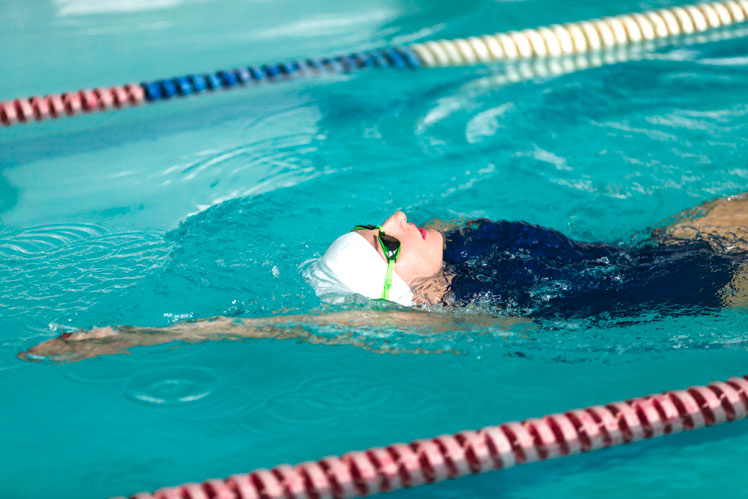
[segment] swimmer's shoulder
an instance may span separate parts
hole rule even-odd
[[[651,236],[655,242],[671,245],[676,244],[682,244],[688,241],[702,241],[707,243],[716,251],[720,253],[748,254],[748,192],[743,194],[711,200],[677,214],[663,225],[653,230]]]

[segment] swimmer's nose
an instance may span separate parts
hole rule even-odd
[[[393,228],[404,228],[407,223],[407,218],[406,214],[402,211],[395,211],[382,225],[382,226],[386,233],[389,227],[391,232]]]

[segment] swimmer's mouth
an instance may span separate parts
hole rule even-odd
[[[418,227],[418,229],[420,232],[424,240],[425,240],[427,235],[426,230],[420,227]]]

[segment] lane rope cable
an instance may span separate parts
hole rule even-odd
[[[744,22],[748,17],[748,0],[730,0],[677,7],[510,32],[462,39],[431,41],[370,51],[356,52],[341,56],[245,67],[202,74],[192,74],[150,81],[23,98],[0,102],[0,122],[5,126],[100,111],[120,109],[223,89],[229,89],[267,82],[279,82],[294,77],[333,73],[348,73],[370,68],[410,69],[481,64],[503,61],[576,55],[614,49],[621,46],[697,33]]]

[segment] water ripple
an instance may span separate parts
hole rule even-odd
[[[210,396],[214,392],[217,381],[216,377],[209,370],[190,367],[169,367],[149,370],[136,374],[126,386],[126,394],[131,400],[149,405],[166,406],[184,404],[194,402]]]
[[[164,244],[161,234],[156,232],[112,232],[101,225],[81,223],[37,226],[15,231],[7,230],[0,240],[0,311],[7,317],[38,317],[45,323],[57,321],[62,317],[87,309],[107,294],[128,288],[165,263],[168,257],[168,245]]]
[[[301,382],[293,391],[283,392],[267,401],[267,415],[279,421],[293,425],[298,423],[342,421],[349,418],[351,411],[363,415],[375,413],[390,417],[417,416],[440,410],[440,399],[436,397],[432,386],[406,382],[382,381],[366,377],[324,375],[310,377]]]
[[[85,239],[104,235],[108,232],[106,228],[100,225],[91,223],[79,223],[75,224],[52,224],[30,227],[16,231],[8,230],[4,233],[0,233],[0,258],[11,258],[17,255],[27,255],[49,250]]]
[[[105,359],[93,359],[87,362],[74,364],[64,367],[64,376],[75,382],[85,384],[114,384],[127,379],[133,375],[134,371],[131,365],[121,362],[114,358],[109,358]]]

